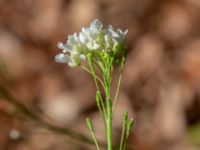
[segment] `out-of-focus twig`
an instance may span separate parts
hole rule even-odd
[[[0,85],[0,98],[2,98],[11,104],[18,109],[19,112],[27,118],[30,119],[40,125],[40,126],[55,132],[64,135],[66,135],[74,139],[84,143],[93,145],[94,144],[92,140],[88,137],[82,134],[76,132],[70,129],[59,127],[56,126],[49,123],[43,119],[41,118],[36,114],[32,111],[30,110],[14,96],[5,88]],[[104,148],[106,147],[106,144],[103,142],[99,142],[100,146]],[[134,149],[132,146],[128,145],[127,149],[131,150],[135,150]]]
[[[1,97],[8,102],[17,108],[21,114],[26,116],[26,117],[31,119],[32,120],[36,122],[43,127],[52,131],[55,131],[57,133],[66,135],[79,141],[82,142],[89,144],[93,144],[92,140],[88,137],[79,133],[76,132],[70,129],[59,127],[56,126],[49,123],[41,118],[36,114],[28,109],[23,103],[19,103],[21,102],[15,97],[5,88],[1,86],[0,87],[0,97]],[[106,145],[102,143],[101,143],[102,146]]]

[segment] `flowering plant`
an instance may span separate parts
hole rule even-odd
[[[115,30],[110,24],[107,28],[103,28],[102,22],[96,19],[86,28],[82,28],[82,31],[78,34],[69,35],[66,44],[58,42],[58,48],[62,49],[62,53],[58,54],[55,58],[56,62],[63,63],[67,63],[71,67],[80,67],[92,75],[97,89],[96,98],[97,105],[105,126],[107,138],[107,142],[108,150],[113,150],[113,144],[112,140],[113,138],[112,134],[113,130],[112,128],[113,116],[118,95],[124,66],[126,58],[125,38],[128,31],[123,31],[120,29]],[[128,113],[125,111],[123,119],[123,126],[121,139],[120,146],[119,150],[125,150],[127,141],[133,126],[133,120],[128,118]],[[114,99],[111,96],[112,76],[115,64],[120,64],[120,73]],[[100,147],[96,138],[92,122],[88,117],[86,121],[89,130],[95,143],[98,150],[100,150]],[[106,98],[103,100],[102,92],[99,87],[102,86],[104,90]],[[82,64],[85,59],[88,64],[88,66]],[[97,75],[97,68],[102,74]]]

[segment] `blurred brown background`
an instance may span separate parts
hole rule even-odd
[[[136,122],[129,143],[136,150],[200,150],[200,27],[200,0],[0,0],[0,86],[8,90],[9,94],[14,95],[21,104],[48,122],[59,128],[67,128],[89,136],[85,126],[85,117],[89,116],[93,119],[98,138],[104,140],[103,128],[95,102],[95,89],[91,77],[85,72],[77,68],[70,68],[66,65],[55,63],[54,56],[60,51],[56,45],[58,41],[64,42],[69,34],[80,31],[81,27],[86,26],[96,17],[106,25],[111,24],[115,27],[129,30],[127,40],[128,56],[117,108],[114,120],[114,130],[115,144],[119,143],[121,131],[122,117],[122,112],[127,109]],[[41,121],[28,116],[24,117],[20,110],[22,106],[7,101],[5,97],[0,99],[0,150],[75,150],[96,149],[92,145],[78,141],[66,135],[51,131],[46,129]],[[115,74],[117,78],[117,69]]]

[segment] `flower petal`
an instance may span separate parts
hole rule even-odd
[[[75,44],[77,44],[79,41],[79,39],[76,33],[72,34],[74,35],[69,35],[68,38],[67,45],[72,46]]]
[[[81,32],[80,34],[79,32],[79,40],[84,44],[88,43],[89,41],[87,37]]]
[[[62,53],[58,54],[55,56],[55,61],[59,63],[69,63],[70,61],[70,60],[69,56],[66,55]]]
[[[95,19],[90,25],[90,29],[95,32],[100,32],[103,25],[98,19]]]
[[[65,52],[69,52],[72,51],[71,47],[67,45],[60,42],[58,42],[57,45],[58,48],[63,49],[64,54]]]

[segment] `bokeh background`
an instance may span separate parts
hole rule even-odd
[[[85,118],[89,116],[93,119],[98,139],[105,141],[103,126],[100,119],[95,102],[95,87],[91,77],[85,72],[78,68],[69,68],[66,64],[56,64],[53,57],[61,51],[56,46],[58,41],[64,42],[69,34],[80,31],[81,27],[88,26],[93,19],[97,18],[103,22],[105,26],[112,24],[115,28],[128,29],[127,43],[128,55],[118,102],[114,119],[114,129],[115,145],[119,143],[121,131],[122,117],[122,112],[128,110],[130,115],[136,122],[128,145],[136,150],[200,150],[200,144],[200,0],[195,0],[0,0],[0,150],[75,150],[96,149],[93,145],[80,139],[80,135],[69,135],[68,130],[77,132],[89,137],[88,132],[85,126]],[[117,68],[114,75],[116,81],[119,70]]]

